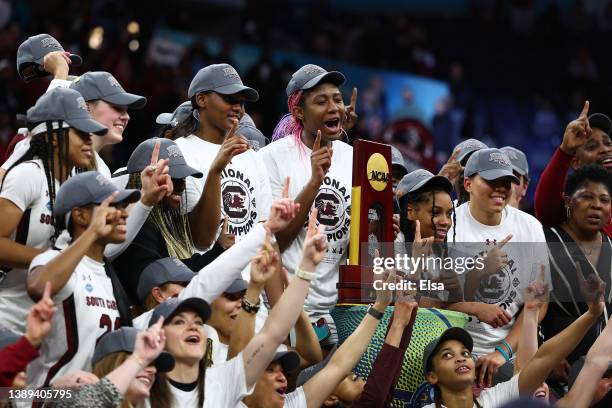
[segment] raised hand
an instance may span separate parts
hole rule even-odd
[[[229,248],[235,244],[235,235],[229,232],[229,216],[226,215],[223,223],[221,232],[217,241],[221,247],[225,250]]]
[[[414,240],[412,244],[412,254],[413,258],[418,258],[422,256],[427,256],[431,254],[432,246],[434,242],[434,237],[422,238],[420,224],[419,220],[415,220],[415,233]]]
[[[586,101],[584,105],[583,109],[578,118],[570,122],[566,127],[560,149],[567,154],[574,155],[576,151],[576,149],[583,145],[592,132],[588,119],[589,101]]]
[[[483,303],[479,303],[478,307],[475,311],[475,315],[480,321],[490,325],[495,328],[504,326],[510,322],[512,317],[502,308],[496,305],[492,304]]]
[[[148,367],[159,355],[164,350],[166,338],[162,327],[164,318],[161,315],[157,322],[146,330],[138,333],[135,342],[134,351],[131,356],[140,364],[142,368]]]
[[[540,270],[537,278],[532,282],[529,285],[524,291],[523,295],[524,307],[528,310],[539,310],[542,305],[548,302],[549,294],[549,285],[545,281],[545,266],[540,264]]]
[[[270,230],[266,228],[266,237],[261,250],[251,261],[251,272],[250,274],[251,278],[250,282],[253,283],[262,288],[265,284],[274,274],[276,270],[276,264],[279,259],[279,255],[270,242],[272,234]]]
[[[390,284],[393,284],[397,282],[397,274],[395,269],[388,269],[383,272],[382,277],[383,283],[380,290],[376,290],[376,297],[375,304],[384,308],[392,302],[393,298],[393,292],[390,288]],[[378,307],[377,310],[381,311]]]
[[[83,386],[89,384],[96,384],[99,380],[97,376],[89,372],[78,370],[79,371],[74,371],[61,376],[55,379],[52,384],[52,388],[57,389],[79,389]]]
[[[57,310],[51,298],[51,283],[46,281],[43,297],[31,309],[27,317],[26,331],[25,336],[34,347],[38,347],[41,343],[43,338],[49,333],[52,327],[53,314]]]
[[[164,196],[168,196],[172,194],[173,186],[171,178],[168,173],[169,169],[169,160],[165,159],[159,160],[159,154],[161,142],[157,140],[152,155],[150,165],[145,168],[141,173],[141,199],[142,203],[148,206],[153,206],[162,200]]]
[[[313,272],[324,257],[327,249],[327,240],[324,231],[324,226],[320,225],[317,227],[316,223],[317,217],[317,209],[313,209],[310,214],[306,237],[304,244],[302,260],[300,264],[300,269],[309,272]]]
[[[47,72],[53,75],[54,79],[67,79],[68,74],[69,70],[69,66],[72,62],[69,57],[70,53],[63,51],[54,51],[45,55],[43,59],[43,69]]]
[[[109,235],[119,220],[120,216],[120,212],[110,205],[119,193],[120,192],[114,192],[99,205],[94,208],[89,227],[87,228],[95,233],[98,238],[105,237]]]
[[[239,120],[233,120],[232,126],[227,133],[221,146],[211,165],[210,170],[217,172],[221,172],[231,161],[234,156],[241,154],[247,151],[249,147],[248,141],[243,136],[236,134],[237,129],[239,124]]]
[[[288,225],[298,212],[300,207],[300,203],[295,203],[293,199],[289,198],[288,193],[289,189],[290,177],[286,177],[284,182],[283,191],[281,199],[274,201],[272,205],[268,219],[265,223],[265,225],[273,234],[283,229]]]
[[[500,366],[506,363],[505,357],[497,351],[491,353],[486,355],[479,358],[476,363],[477,375],[478,383],[480,387],[488,387],[492,386],[493,378]]]
[[[484,267],[482,271],[486,275],[490,275],[496,273],[508,264],[508,258],[507,253],[501,249],[513,238],[512,234],[510,234],[496,245],[487,253],[483,260]]]
[[[460,150],[458,150],[452,154],[448,161],[441,169],[438,175],[446,177],[454,186],[459,182],[464,170],[464,168],[461,164],[456,158],[460,154]]]
[[[358,116],[356,113],[357,92],[357,88],[353,88],[351,97],[350,104],[345,107],[345,115],[342,126],[344,130],[349,130],[353,128],[357,122]]]
[[[401,325],[404,327],[408,326],[411,319],[412,314],[417,312],[418,305],[416,301],[412,299],[405,297],[398,297],[395,303],[395,308],[393,316],[393,323]]]
[[[321,147],[321,132],[319,129],[312,149],[311,158],[311,168],[312,172],[310,182],[317,190],[322,183],[325,176],[331,166],[333,153],[333,148],[326,146]]]
[[[605,284],[597,274],[593,273],[589,274],[586,278],[583,273],[580,264],[576,261],[576,274],[579,287],[581,294],[589,309],[589,313],[597,316],[601,315],[605,305],[604,302]]]

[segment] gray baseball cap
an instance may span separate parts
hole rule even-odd
[[[300,357],[297,352],[292,350],[288,350],[286,346],[282,345],[278,347],[277,351],[274,356],[272,362],[276,362],[280,363],[284,373],[290,373],[295,371],[299,367],[300,363]]]
[[[427,372],[431,371],[431,359],[437,350],[438,347],[444,342],[450,340],[456,340],[460,342],[471,352],[473,349],[473,340],[470,334],[462,328],[458,327],[451,327],[443,332],[441,336],[433,340],[425,347],[423,357],[423,372],[426,379]]]
[[[56,39],[48,34],[40,34],[30,37],[19,46],[17,53],[17,70],[21,78],[26,82],[49,75],[43,68],[44,58],[48,53],[56,51],[65,52],[64,48],[61,45]],[[75,67],[82,64],[82,57],[71,53],[69,57]]]
[[[269,139],[266,138],[263,134],[255,125],[252,119],[249,115],[245,113],[241,119],[236,133],[245,137],[248,141],[251,148],[256,151],[264,147],[269,143]]]
[[[105,357],[113,353],[120,352],[133,353],[135,348],[136,338],[140,330],[133,327],[122,327],[117,330],[109,332],[102,337],[98,342],[95,348],[93,356],[91,360],[92,365],[94,365]],[[169,353],[163,350],[153,363],[159,372],[169,372],[175,367],[175,358]]]
[[[200,316],[205,323],[210,317],[211,313],[211,309],[208,303],[204,299],[195,297],[184,299],[182,301],[175,297],[166,300],[154,308],[149,324],[150,327],[157,322],[162,315],[164,318],[164,324],[168,323],[172,317],[179,313],[183,310],[188,309],[193,311]]]
[[[513,168],[516,172],[523,176],[528,175],[529,171],[529,167],[527,159],[525,153],[520,150],[510,146],[506,146],[499,149],[506,154],[510,160]]]
[[[45,93],[37,100],[35,105],[27,110],[27,118],[31,131],[38,123],[49,121],[63,121],[72,127],[82,132],[91,133],[98,135],[103,135],[107,133],[108,129],[98,122],[92,119],[88,111],[83,97],[76,91],[67,88],[57,87]]]
[[[185,101],[178,106],[172,113],[160,113],[156,119],[156,123],[162,125],[170,125],[171,127],[175,127],[191,114],[193,109],[190,101]]]
[[[259,98],[259,94],[255,89],[245,86],[235,68],[228,64],[217,64],[209,65],[199,70],[192,80],[188,90],[188,97],[191,98],[198,93],[206,91],[213,91],[219,94],[227,95],[231,95],[239,93],[244,93],[245,99],[249,102],[256,102]]]
[[[140,191],[136,190],[120,190],[110,181],[97,171],[89,171],[72,176],[65,182],[61,186],[57,193],[53,211],[55,216],[61,216],[71,211],[72,208],[86,206],[90,204],[99,204],[115,192],[120,191],[113,203],[129,204],[140,200]]]
[[[408,170],[406,166],[404,158],[401,152],[395,146],[391,146],[391,156],[392,166],[400,166],[404,171],[404,173],[408,173]]]
[[[234,280],[226,290],[224,290],[224,293],[229,293],[231,294],[241,292],[246,290],[248,285],[248,283],[243,279],[239,278]]]
[[[287,86],[286,91],[287,96],[290,96],[298,90],[307,90],[312,88],[322,82],[330,82],[337,86],[340,86],[345,83],[346,79],[344,75],[337,71],[327,71],[318,65],[308,64],[303,66],[294,73]]]
[[[197,178],[203,177],[203,173],[187,165],[183,155],[178,145],[173,140],[162,138],[152,138],[141,142],[132,153],[128,161],[126,169],[114,173],[113,178],[126,174],[139,173],[151,164],[151,159],[155,145],[159,140],[160,148],[158,159],[169,159],[169,173],[172,179],[182,179],[191,176]]]
[[[435,175],[424,169],[419,169],[406,174],[398,184],[396,191],[403,196],[405,194],[414,192],[428,185],[434,185],[439,187],[450,194],[453,190],[452,183],[445,177]]]
[[[140,302],[144,302],[147,297],[153,288],[170,282],[177,283],[187,283],[191,281],[196,274],[178,259],[173,257],[167,257],[156,260],[143,269],[138,280],[137,293]]]
[[[71,83],[70,87],[78,91],[86,101],[101,100],[117,105],[126,106],[129,108],[138,109],[142,108],[146,105],[147,99],[143,96],[127,93],[111,73],[100,71],[95,72],[88,72],[77,78]]]
[[[329,362],[339,346],[336,344],[324,360],[318,363],[306,368],[299,373],[296,383],[297,388],[298,387],[302,386],[313,377],[323,369],[324,369]]]
[[[486,180],[490,181],[505,177],[511,178],[512,182],[516,184],[520,184],[519,180],[514,174],[511,162],[507,155],[499,149],[491,148],[487,148],[476,151],[472,154],[465,165],[464,176],[466,177],[470,177],[477,174]]]
[[[7,328],[0,328],[0,350],[4,349],[6,347],[16,343],[20,340],[22,336],[18,334]]]
[[[468,139],[455,146],[453,150],[453,154],[458,151],[460,152],[456,158],[456,160],[465,166],[466,163],[472,153],[478,150],[488,148],[488,146],[482,142],[476,139]]]
[[[606,115],[602,113],[596,113],[589,115],[588,120],[589,120],[589,124],[591,128],[597,128],[603,131],[610,136],[612,133],[612,122],[610,118]]]

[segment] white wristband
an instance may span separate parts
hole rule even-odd
[[[314,272],[309,272],[302,270],[298,268],[296,271],[295,275],[300,278],[307,281],[311,281],[315,279],[316,277],[316,273]]]

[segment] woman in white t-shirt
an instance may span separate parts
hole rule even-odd
[[[474,317],[467,323],[466,329],[474,339],[474,354],[479,357],[478,366],[480,371],[479,382],[481,386],[490,385],[498,367],[510,361],[517,350],[521,326],[516,324],[523,301],[522,292],[544,264],[546,272],[546,282],[551,286],[544,232],[539,221],[532,216],[509,205],[511,194],[511,183],[518,183],[508,156],[498,149],[487,148],[476,151],[470,156],[464,170],[464,183],[466,191],[470,194],[470,201],[456,208],[456,217],[459,228],[452,228],[449,234],[455,232],[458,250],[471,256],[485,257],[484,268],[475,268],[465,275],[464,295],[466,300],[476,302],[476,309],[485,304],[498,306],[503,309],[510,321],[498,321],[497,327]],[[456,305],[455,309],[475,316],[481,312],[465,305]],[[543,304],[540,317],[545,316],[547,304]]]
[[[424,350],[423,364],[426,380],[435,387],[435,402],[423,408],[438,408],[457,405],[481,408],[497,408],[512,400],[517,399],[521,395],[533,395],[550,373],[578,344],[587,330],[597,321],[603,310],[604,304],[596,294],[589,306],[589,310],[556,336],[545,342],[519,373],[515,375],[508,381],[499,383],[493,387],[483,390],[478,397],[474,396],[472,388],[476,379],[476,366],[472,351],[474,345],[472,337],[466,330],[456,327],[448,329],[437,339],[433,340]]]
[[[7,172],[0,188],[0,212],[4,220],[0,224],[0,263],[3,267],[0,273],[0,317],[4,325],[20,333],[24,332],[25,316],[33,303],[26,293],[25,283],[28,268],[33,258],[51,246],[63,228],[63,220],[54,218],[53,211],[57,190],[76,168],[85,168],[93,156],[91,133],[102,135],[108,131],[105,127],[91,118],[86,108],[84,100],[78,92],[68,89],[55,89],[43,95],[27,113],[32,139],[29,149]]]
[[[203,363],[206,339],[204,324],[210,316],[210,308],[204,300],[197,298],[189,298],[181,302],[174,298],[170,299],[156,307],[151,319],[152,324],[162,315],[166,318],[164,326],[167,339],[166,348],[175,358],[177,362],[176,368],[167,375],[168,381],[158,381],[152,391],[151,407],[161,406],[165,408],[173,406],[214,408],[221,407],[235,407],[243,397],[249,394],[260,376],[272,360],[278,347],[285,339],[299,316],[311,282],[315,277],[317,264],[323,259],[327,247],[325,237],[315,224],[316,210],[309,219],[308,233],[299,270],[271,312],[262,330],[251,339],[243,350],[235,357],[221,364],[206,368]],[[273,260],[263,260],[259,268],[252,268],[251,273],[259,274],[262,280],[275,273],[275,269],[267,267]]]
[[[319,265],[317,273],[318,277],[305,304],[305,309],[312,322],[324,317],[331,330],[330,344],[337,341],[335,325],[329,312],[336,303],[339,266],[346,262],[349,237],[353,151],[351,146],[341,140],[355,121],[354,108],[356,94],[354,90],[351,105],[345,107],[340,87],[345,81],[344,74],[335,71],[329,72],[319,66],[307,64],[294,73],[287,86],[289,112],[278,124],[273,135],[274,142],[259,151],[267,165],[273,197],[281,197],[285,178],[292,178],[289,193],[300,205],[300,210],[294,221],[277,235],[284,265],[291,274],[295,273],[300,257],[300,252],[305,235],[304,220],[313,206],[318,209],[318,223],[324,227],[330,245],[324,261]]]

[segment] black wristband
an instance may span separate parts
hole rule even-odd
[[[243,297],[241,302],[241,306],[244,311],[250,314],[255,314],[259,311],[260,305],[251,303],[246,297]]]
[[[370,304],[367,310],[367,314],[371,315],[373,317],[378,320],[381,320],[384,315],[384,312],[381,312],[375,309],[373,304]]]

